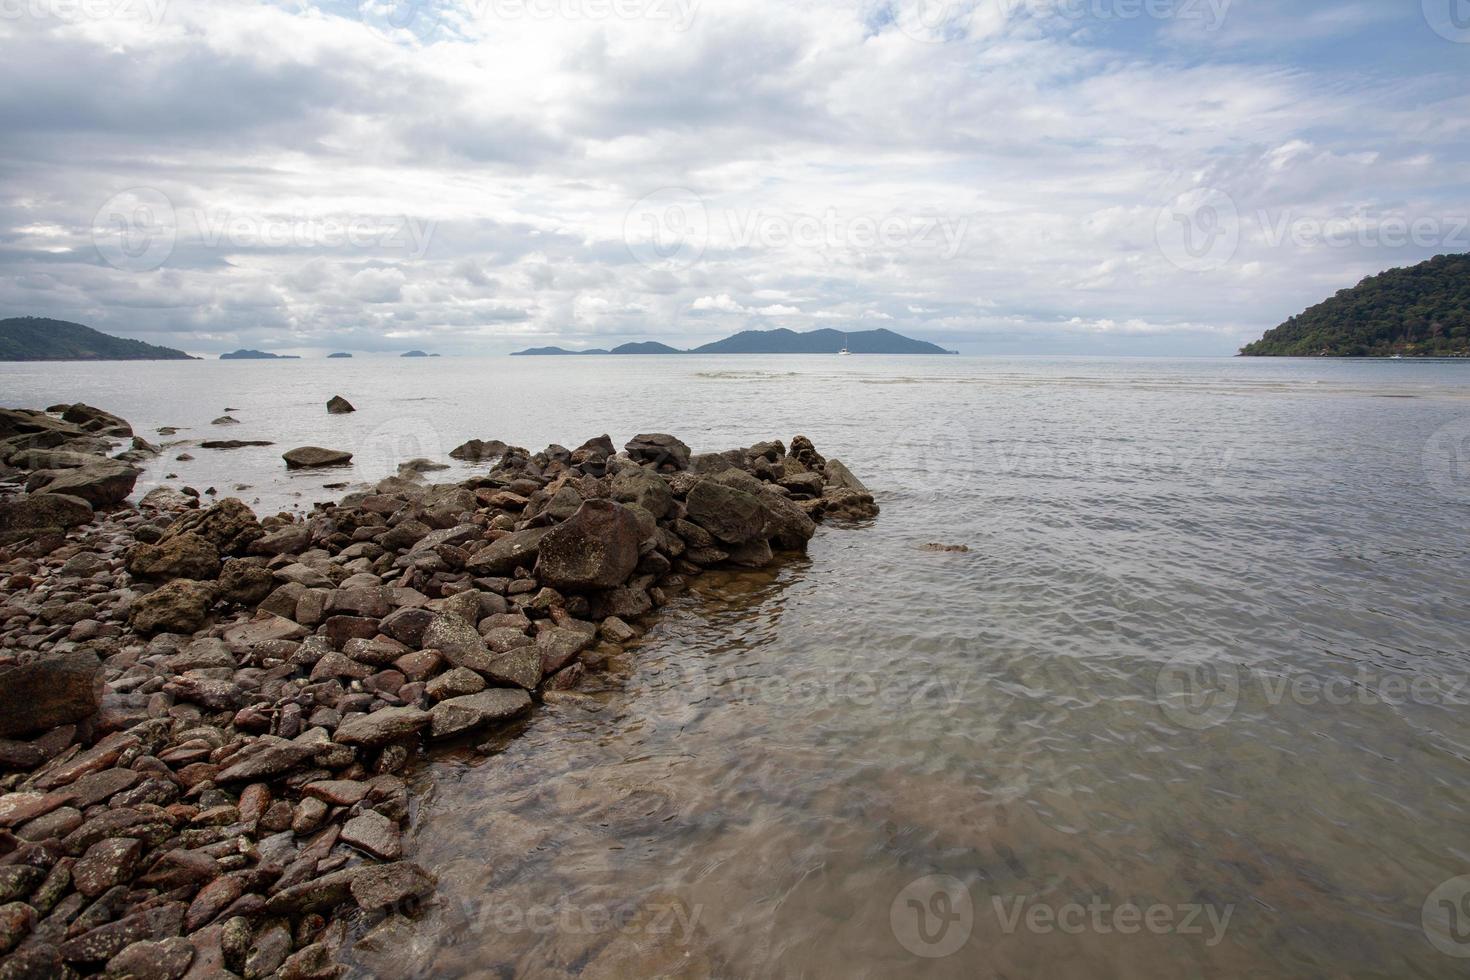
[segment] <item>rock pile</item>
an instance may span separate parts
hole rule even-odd
[[[0,480],[23,483],[27,495],[0,498],[0,546],[29,539],[58,544],[67,529],[90,522],[93,508],[117,505],[129,497],[142,471],[132,464],[157,455],[159,449],[138,437],[124,419],[84,404],[55,405],[45,411],[0,409]],[[107,457],[120,439],[131,439],[131,447],[114,458]]]
[[[0,978],[106,973],[117,976],[334,977],[333,952],[346,936],[345,908],[372,915],[410,906],[435,888],[428,873],[401,858],[409,794],[401,773],[426,744],[474,737],[561,695],[642,633],[641,620],[709,565],[764,566],[778,550],[803,550],[822,516],[873,517],[873,499],[837,460],[824,460],[805,438],[698,456],[676,438],[641,434],[618,455],[605,435],[574,450],[505,447],[489,472],[457,484],[429,485],[399,475],[305,516],[258,516],[235,498],[201,509],[197,498],[160,488],[138,505],[95,516],[63,501],[47,527],[80,527],[64,537],[30,535],[0,550],[0,688],[9,704],[0,715],[0,897]]]

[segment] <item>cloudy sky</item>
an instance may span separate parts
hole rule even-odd
[[[1470,3],[1465,0],[618,0],[278,0],[0,0],[0,315],[46,315],[203,354],[247,346],[286,352],[427,350],[492,354],[544,343],[583,348],[651,338],[688,346],[748,328],[885,327],[969,353],[1225,354],[1292,314],[1371,273],[1470,247]]]

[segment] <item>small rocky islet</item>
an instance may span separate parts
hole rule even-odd
[[[437,887],[432,875],[403,857],[402,832],[411,811],[405,772],[432,744],[466,745],[556,699],[577,700],[581,680],[636,643],[661,606],[709,567],[765,567],[782,551],[803,551],[822,519],[866,519],[878,514],[872,496],[839,460],[824,458],[805,437],[701,455],[666,433],[638,435],[619,454],[608,436],[534,453],[494,440],[472,440],[450,455],[494,465],[456,484],[430,484],[413,468],[306,514],[259,516],[237,498],[204,506],[196,493],[161,487],[128,504],[144,459],[158,452],[115,415],[77,404],[39,411],[0,410],[0,477],[17,492],[0,495],[0,841],[0,980],[98,974],[135,977],[336,977],[335,953],[353,930],[395,914],[411,914]],[[106,456],[120,438],[135,440],[118,458]]]

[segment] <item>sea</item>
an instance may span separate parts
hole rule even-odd
[[[438,895],[420,908],[357,924],[342,959],[353,976],[1089,977],[1270,976],[1436,977],[1463,974],[1470,947],[1470,362],[1012,357],[627,356],[0,365],[0,402],[15,407],[81,400],[121,415],[164,450],[139,481],[243,498],[261,514],[299,511],[383,478],[411,458],[451,463],[436,479],[458,480],[487,466],[449,461],[448,450],[473,437],[530,448],[667,431],[701,453],[803,434],[866,482],[882,509],[875,521],[821,527],[806,554],[756,572],[705,574],[661,613],[643,640],[586,681],[582,696],[543,706],[513,731],[425,758],[412,775],[416,794],[406,855],[439,877]],[[288,473],[280,453],[303,444],[352,451],[349,467]],[[203,439],[270,440],[269,447],[206,451]],[[328,416],[325,401],[340,393],[358,411]]]

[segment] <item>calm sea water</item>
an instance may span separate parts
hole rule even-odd
[[[439,457],[468,437],[571,446],[606,430],[620,444],[637,431],[674,431],[699,452],[803,433],[870,484],[884,511],[870,526],[821,529],[806,559],[756,574],[705,576],[595,688],[592,703],[543,709],[489,759],[447,754],[422,770],[411,855],[441,876],[440,898],[419,917],[373,927],[346,956],[362,975],[805,976],[1445,976],[1463,971],[1470,948],[1470,849],[1470,562],[1470,363],[818,357],[683,357],[0,366],[4,403],[29,406],[82,399],[126,416],[140,432],[178,424],[181,438],[271,438],[278,446],[224,453],[172,446],[139,489],[169,475],[277,510],[339,495],[321,484],[383,477],[405,457]],[[357,452],[352,470],[287,476],[278,453],[303,443]],[[342,393],[360,410],[334,418],[322,406]],[[924,551],[929,542],[968,545],[968,554]],[[209,425],[228,408],[240,425]]]

